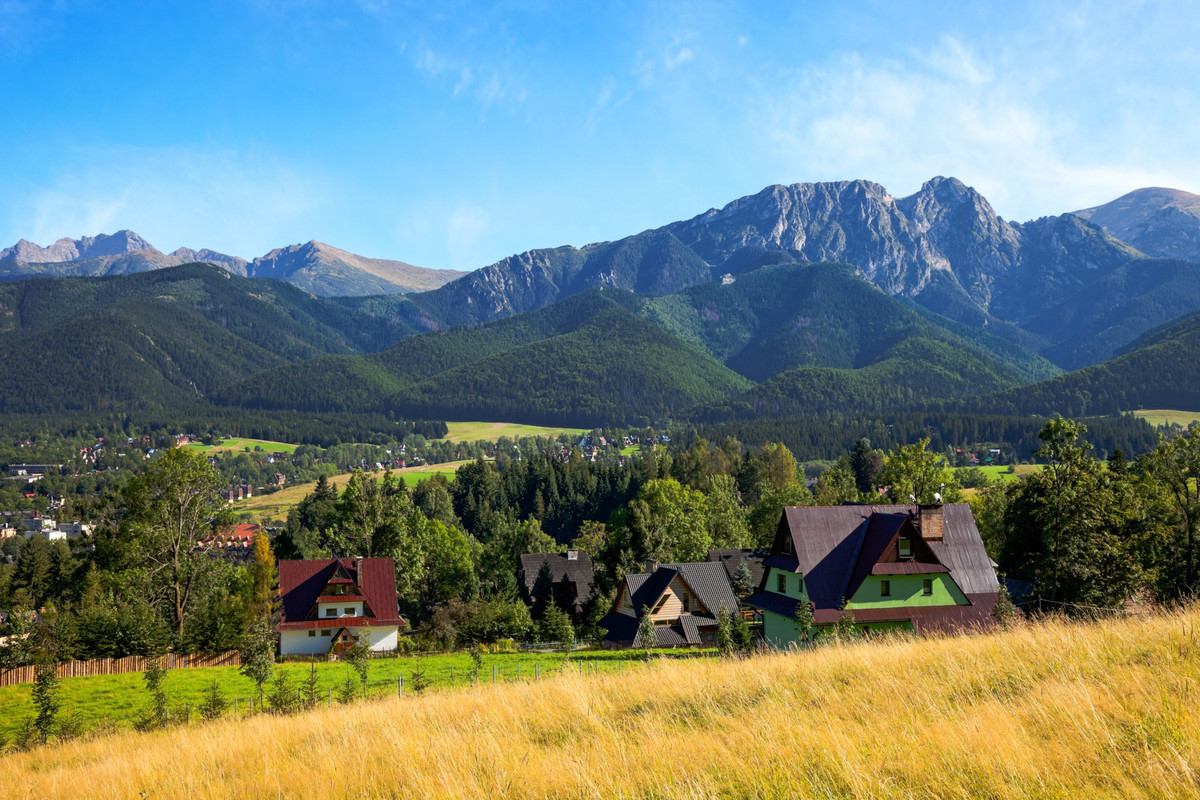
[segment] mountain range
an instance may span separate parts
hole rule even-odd
[[[0,358],[14,377],[0,387],[0,410],[26,413],[175,407],[186,403],[310,412],[371,411],[409,418],[482,419],[587,425],[685,418],[707,423],[824,414],[876,415],[925,409],[1004,414],[1110,413],[1152,403],[1200,409],[1200,384],[1188,378],[1200,312],[1200,260],[1185,245],[1197,239],[1199,197],[1175,190],[1141,189],[1103,206],[1017,224],[1002,220],[980,194],[953,178],[934,178],[909,197],[895,198],[871,181],[775,186],[698,216],[610,243],[527,251],[424,291],[375,290],[369,295],[339,290],[396,281],[404,264],[362,258],[315,242],[278,249],[249,263],[199,250],[164,255],[129,231],[38,247],[25,241],[0,253],[0,270],[86,270],[113,276],[0,283]],[[171,259],[217,263],[171,266]]]
[[[17,280],[28,277],[73,277],[129,274],[197,262],[214,264],[242,277],[266,277],[284,280],[318,296],[353,296],[418,292],[436,288],[465,274],[461,271],[423,268],[402,262],[362,257],[316,241],[275,249],[251,261],[206,249],[198,250],[182,247],[169,254],[162,253],[133,231],[123,230],[111,235],[86,236],[76,240],[64,238],[45,248],[23,239],[11,247],[0,250],[0,280]]]

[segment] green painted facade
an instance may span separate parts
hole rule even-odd
[[[966,597],[947,573],[880,576],[868,576],[847,604],[850,609],[900,608],[924,607],[968,604]],[[769,645],[782,648],[800,644],[803,636],[795,629],[793,618],[763,610],[763,636]],[[801,575],[771,567],[764,587],[766,591],[798,600],[808,600]],[[913,624],[907,620],[900,620],[857,625],[858,630],[867,629],[872,631],[913,630]],[[814,626],[810,634],[815,639],[822,635],[822,626]],[[889,582],[889,595],[882,595],[883,580]],[[927,579],[930,583],[930,594],[925,594],[924,583]],[[779,592],[781,575],[784,591]]]
[[[872,575],[867,577],[848,603],[848,608],[887,608],[967,605],[968,601],[954,581],[945,573],[881,576]],[[925,580],[930,580],[931,594],[925,596],[923,584]],[[889,596],[882,595],[882,583],[889,582]]]

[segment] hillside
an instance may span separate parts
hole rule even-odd
[[[1126,348],[1120,355],[1108,361],[1027,386],[979,398],[962,404],[968,410],[986,409],[991,413],[1052,414],[1071,416],[1110,414],[1146,408],[1165,408],[1200,411],[1200,365],[1195,357],[1200,350],[1200,313],[1193,313],[1145,334]]]
[[[1093,623],[1046,622],[991,635],[878,641],[725,661],[667,660],[627,664],[621,674],[545,676],[534,689],[525,681],[432,692],[282,716],[227,719],[147,734],[128,732],[11,754],[5,759],[10,783],[35,797],[130,797],[149,790],[155,796],[205,798],[285,794],[299,799],[360,797],[367,786],[378,797],[658,797],[806,798],[811,797],[1194,797],[1194,770],[1200,758],[1200,708],[1185,699],[1194,691],[1200,648],[1188,632],[1200,624],[1195,608],[1155,616],[1109,619]],[[344,764],[332,777],[328,764]]]
[[[1112,235],[1150,256],[1161,258],[1200,261],[1200,195],[1169,188],[1151,187],[1132,191],[1106,204],[1074,212],[1075,215],[1102,227]]]
[[[411,293],[434,289],[465,274],[461,271],[428,269],[397,261],[362,257],[320,242],[311,241],[304,244],[275,249],[263,256],[254,259],[246,266],[246,276],[255,278],[266,277],[284,280],[304,290],[321,297]]]

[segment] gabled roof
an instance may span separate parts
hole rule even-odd
[[[395,580],[394,563],[391,558],[284,560],[278,564],[283,613],[279,629],[319,627],[322,620],[308,620],[309,613],[324,589],[331,583],[351,583],[357,586],[366,606],[374,615],[362,623],[379,626],[408,624],[399,616]],[[341,618],[340,624],[346,624],[347,618]]]
[[[743,563],[750,570],[752,586],[758,586],[761,582],[764,570],[763,561],[770,553],[770,548],[754,548],[752,549],[709,549],[708,556],[709,561],[722,563],[726,570],[728,576],[731,582],[734,574]]]
[[[716,617],[722,608],[730,612],[736,612],[739,606],[730,586],[728,575],[720,562],[699,562],[660,565],[651,573],[627,573],[614,608],[599,624],[608,631],[606,638],[611,641],[624,642],[636,642],[638,625],[642,607],[653,609],[673,581],[678,577],[684,581],[708,614],[686,613],[670,625],[656,627],[656,646],[673,646],[677,644],[701,644],[700,628],[716,625]],[[633,609],[627,608],[619,601],[622,596],[630,598]]]
[[[571,559],[568,553],[527,553],[519,557],[520,571],[526,595],[531,598],[537,578],[543,563],[549,563],[554,582],[559,583],[564,576],[576,585],[577,597],[580,604],[594,595],[594,570],[589,555],[582,551],[573,551],[577,556]]]
[[[851,596],[869,574],[913,574],[947,572],[966,596],[996,594],[998,583],[969,507],[964,503],[942,505],[943,522],[942,541],[920,538],[917,507],[908,505],[808,507],[788,507],[784,510],[772,552],[763,565],[798,572],[803,575],[806,589],[817,610],[840,608],[843,598]],[[914,560],[893,567],[885,552],[904,531],[913,537]],[[766,587],[760,582],[760,593],[752,597],[751,604],[761,607],[760,596]],[[781,546],[786,536],[793,553],[786,554]]]

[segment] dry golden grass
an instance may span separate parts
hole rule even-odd
[[[911,797],[1065,798],[1198,797],[1200,643],[1194,633],[1200,609],[1108,623],[1032,625],[997,635],[864,644],[729,662],[659,662],[617,676],[556,678],[537,684],[487,686],[322,710],[288,718],[258,717],[149,734],[127,733],[7,756],[0,794],[14,797],[211,798],[245,797],[332,798],[353,797],[682,798]]]

